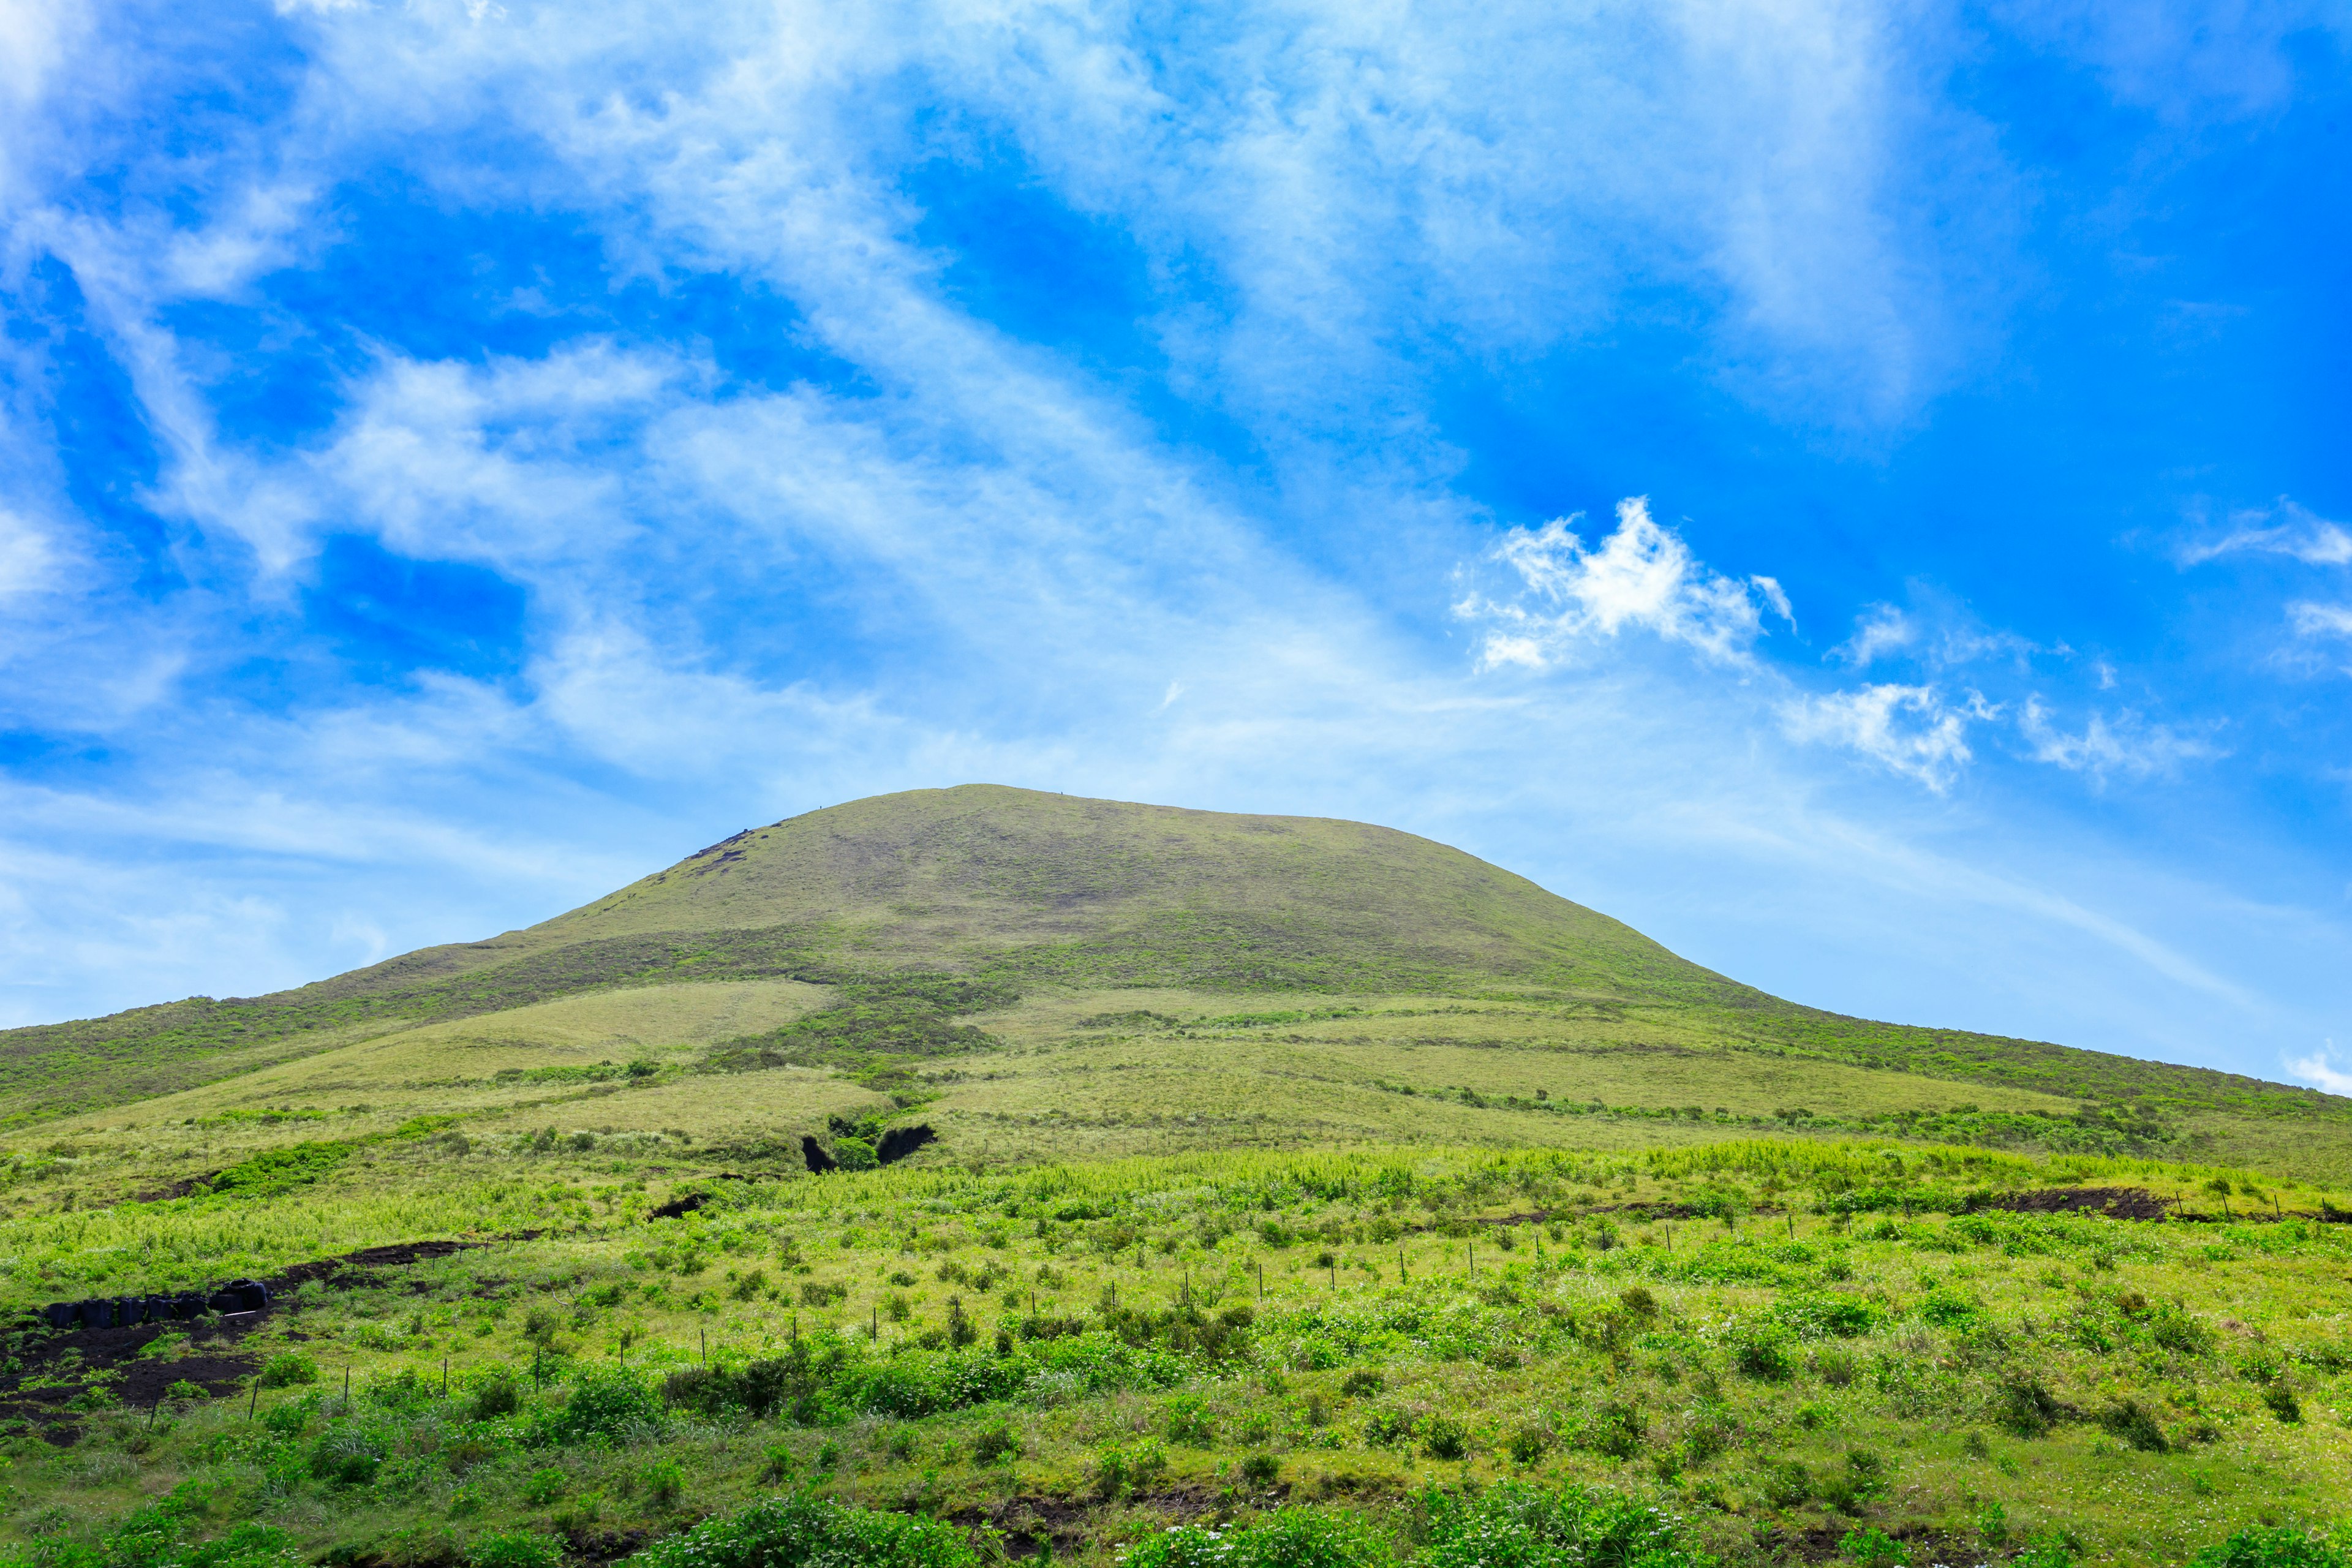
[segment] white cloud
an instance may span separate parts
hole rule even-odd
[[[1777,582],[1769,578],[1732,579],[1698,563],[1679,535],[1653,521],[1645,497],[1619,502],[1616,530],[1597,546],[1589,546],[1574,529],[1582,514],[1553,521],[1536,530],[1514,530],[1491,555],[1517,574],[1524,590],[1513,603],[1496,603],[1473,595],[1456,606],[1458,615],[1489,624],[1482,644],[1482,666],[1515,664],[1538,668],[1567,658],[1575,646],[1634,629],[1690,646],[1715,660],[1738,660],[1764,632],[1760,604],[1787,617],[1789,602]]]
[[[1781,705],[1782,728],[1795,740],[1849,748],[1941,794],[1973,754],[1964,737],[1969,721],[1994,717],[1999,710],[1973,692],[1966,704],[1951,707],[1931,687],[1881,683],[1823,696],[1805,697]]]
[[[1919,641],[1920,631],[1908,616],[1896,606],[1880,604],[1857,618],[1855,633],[1844,643],[1832,649],[1830,657],[1857,668],[1866,668],[1880,657],[1907,649]]]
[[[50,536],[24,517],[0,506],[0,599],[46,589],[55,584],[62,560]]]
[[[2328,605],[2305,601],[2289,605],[2289,616],[2298,635],[2306,637],[2352,637],[2352,605]]]
[[[2160,724],[2149,725],[2128,709],[2112,717],[2093,711],[2080,735],[2060,731],[2050,723],[2050,710],[2038,695],[2027,697],[2019,717],[2019,727],[2034,760],[2088,775],[2099,783],[2118,773],[2142,777],[2172,772],[2184,761],[2208,759],[2224,754],[2217,746]]]
[[[2320,1049],[2306,1057],[2285,1060],[2284,1065],[2290,1076],[2304,1080],[2333,1095],[2352,1096],[2352,1070],[2338,1067],[2333,1062],[2334,1045],[2331,1039],[2325,1042]]]
[[[2284,555],[2311,565],[2340,565],[2352,563],[2352,529],[2316,515],[2294,501],[2283,499],[2273,507],[2233,514],[2231,531],[2219,539],[2182,545],[2176,553],[2182,566],[2195,565],[2233,553],[2249,552]]]

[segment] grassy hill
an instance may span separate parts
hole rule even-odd
[[[1273,1145],[1340,1139],[1679,1142],[1739,1127],[1882,1134],[2050,1150],[2181,1154],[2331,1179],[2352,1174],[2352,1102],[2299,1088],[2039,1043],[1853,1019],[1788,1004],[1685,961],[1621,923],[1444,845],[1360,823],[1215,814],[968,785],[859,801],[739,834],[577,910],[484,941],[429,949],[261,998],[194,999],[92,1020],[0,1032],[0,1125],[75,1132],[134,1102],[177,1124],[259,1110],[339,1114],[375,1131],[416,1113],[481,1115],[548,1108],[550,1075],[636,1056],[661,1070],[621,1080],[630,1107],[661,1104],[679,1077],[722,1072],[744,1090],[724,1142],[786,1146],[824,1124],[806,1094],[772,1095],[743,1072],[794,1067],[877,1109],[919,1104],[951,1135],[931,1158],[1150,1153],[1231,1141]],[[561,1002],[577,1017],[624,1017],[559,1049],[521,1026]],[[708,987],[751,985],[791,1005],[754,1016],[709,1013]],[[163,1185],[205,1156],[151,1138],[138,1180]],[[460,1057],[484,1083],[452,1100]]]
[[[794,1568],[804,1563],[971,1568],[1026,1555],[1139,1568],[1468,1568],[1475,1563],[2177,1564],[2346,1568],[2347,1538],[2324,1533],[2352,1488],[2352,1104],[2314,1091],[2043,1044],[1846,1018],[1787,1004],[1680,959],[1627,927],[1442,845],[1360,824],[1206,814],[979,786],[865,800],[736,836],[577,911],[260,998],[201,999],[0,1035],[0,1310],[199,1289],[247,1274],[282,1291],[263,1319],[0,1331],[0,1553],[24,1568]],[[919,1123],[936,1137],[899,1164],[812,1173],[807,1145],[852,1168]]]

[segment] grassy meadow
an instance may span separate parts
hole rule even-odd
[[[261,998],[203,998],[0,1036],[0,1548],[26,1568],[972,1568],[1016,1558],[1160,1568],[1670,1568],[1788,1563],[2346,1568],[2352,1436],[2352,1101],[2232,1075],[1798,1008],[1688,963],[1630,929],[1444,847],[1361,825],[1221,816],[982,788],[884,797],[746,832],[567,916]],[[275,1282],[268,1312],[137,1326],[51,1328],[46,1304],[209,1289],[242,1276]]]
[[[310,1278],[251,1329],[157,1330],[140,1360],[208,1371],[140,1403],[42,1330],[15,1335],[7,1532],[37,1560],[120,1557],[122,1521],[163,1507],[190,1540],[266,1527],[268,1550],[314,1562],[453,1563],[530,1548],[591,1561],[623,1556],[781,1491],[951,1522],[994,1550],[1108,1561],[1174,1525],[1267,1530],[1300,1512],[1340,1516],[1401,1551],[1435,1497],[1626,1498],[1673,1520],[1673,1561],[1777,1562],[1882,1552],[1888,1561],[2177,1563],[2246,1531],[2326,1529],[2352,1492],[2352,1226],[2320,1222],[2325,1194],[2207,1169],[2081,1156],[2046,1163],[1980,1150],[1773,1138],[1628,1151],[1407,1149],[1219,1153],[976,1169],[954,1163],[751,1180],[688,1175],[655,1148],[495,1151],[415,1136],[284,1191],[22,1212],[0,1225],[5,1289],[16,1304],[257,1275],[375,1245],[441,1237],[482,1243],[448,1257]],[[2051,1184],[2183,1193],[2185,1219],[2150,1223],[1999,1206]]]

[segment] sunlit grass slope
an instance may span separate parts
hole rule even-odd
[[[847,1104],[893,1107],[930,1119],[947,1136],[927,1159],[1022,1159],[1394,1139],[1585,1146],[1685,1142],[1756,1127],[2242,1161],[2314,1176],[2352,1176],[2352,1102],[2296,1088],[2032,1042],[1842,1017],[1783,1002],[1683,960],[1624,925],[1444,845],[1362,823],[1205,813],[979,785],[862,800],[739,834],[575,911],[482,942],[433,948],[271,997],[190,1000],[93,1020],[0,1033],[0,1122],[62,1137],[272,1112],[339,1116],[356,1136],[420,1114],[459,1118],[479,1130],[537,1115],[603,1128],[660,1121],[656,1107],[710,1097],[719,1121],[678,1130],[743,1149],[790,1150]],[[145,1181],[198,1176],[216,1150],[138,1138]]]

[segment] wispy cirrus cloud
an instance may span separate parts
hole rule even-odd
[[[2298,635],[2306,637],[2352,637],[2352,605],[2326,604],[2306,601],[2292,604],[2288,610],[2290,621]]]
[[[2182,542],[2174,552],[2183,567],[2201,564],[2231,554],[2253,553],[2284,556],[2312,565],[2352,565],[2352,529],[2315,513],[2290,500],[2283,498],[2272,507],[2232,513],[2228,531],[2217,537]]]
[[[1577,647],[1634,630],[1693,647],[1713,661],[1738,661],[1765,632],[1765,613],[1792,621],[1791,605],[1778,582],[1768,576],[1731,578],[1699,563],[1680,535],[1653,520],[1646,497],[1633,497],[1617,504],[1615,531],[1591,544],[1576,530],[1582,514],[1555,520],[1535,530],[1515,530],[1493,551],[1493,559],[1518,575],[1522,592],[1513,599],[1498,602],[1472,595],[1457,605],[1456,614],[1486,626],[1481,646],[1481,664],[1541,668],[1572,656]]]
[[[2129,709],[2112,714],[2090,712],[2080,733],[2061,729],[2052,722],[2052,711],[2038,694],[2027,697],[2019,715],[2019,728],[2033,760],[2086,775],[2101,785],[2116,773],[2140,777],[2174,773],[2182,762],[2210,759],[2224,755],[2224,749],[2209,740],[2183,733],[2168,725],[2149,722]]]

